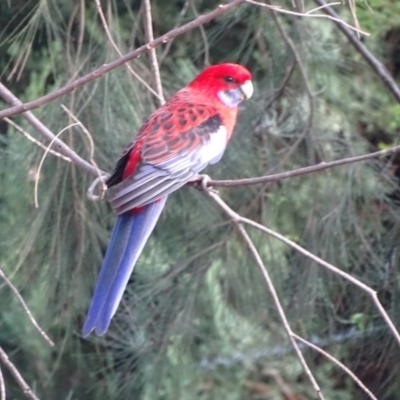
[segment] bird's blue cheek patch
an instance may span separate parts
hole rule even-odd
[[[231,108],[233,108],[237,106],[243,99],[244,101],[244,97],[243,93],[240,88],[236,88],[236,89],[227,90],[223,90],[219,92],[218,91],[218,96],[221,101],[227,106]]]

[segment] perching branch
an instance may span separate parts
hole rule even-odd
[[[331,168],[338,166],[345,165],[358,162],[380,157],[394,154],[400,151],[400,145],[375,152],[328,162],[322,162],[318,164],[272,175],[251,178],[232,180],[211,180],[207,181],[207,186],[218,187],[230,187],[245,186],[283,180],[291,177],[304,175]]]
[[[286,179],[291,177],[304,175],[338,166],[345,165],[358,162],[380,157],[394,154],[400,151],[400,145],[383,150],[358,156],[351,157],[328,162],[322,162],[316,165],[301,168],[276,174],[251,178],[231,180],[211,180],[207,182],[207,186],[218,187],[235,187],[266,183]],[[59,139],[41,122],[29,111],[22,114],[25,119],[43,136],[48,140],[53,142],[52,148],[61,154],[71,159],[74,164],[93,175],[98,177],[98,172],[94,166],[85,160],[76,153],[67,145]],[[14,105],[18,104],[22,104],[4,85],[0,83],[0,96],[10,104]]]

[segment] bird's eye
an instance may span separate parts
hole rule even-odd
[[[234,82],[234,79],[230,76],[226,76],[224,79],[225,82],[230,83]]]

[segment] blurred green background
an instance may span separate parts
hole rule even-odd
[[[36,319],[57,345],[50,349],[33,327],[7,284],[0,282],[0,344],[40,399],[157,399],[292,400],[315,399],[315,394],[289,343],[259,269],[231,223],[211,199],[192,188],[184,188],[171,196],[160,220],[137,265],[121,305],[106,337],[81,339],[80,332],[115,216],[106,202],[91,203],[85,193],[93,177],[58,158],[48,154],[39,178],[39,209],[34,206],[34,180],[43,152],[5,122],[0,120],[0,266],[22,294]],[[200,28],[196,28],[157,49],[164,91],[167,98],[187,83],[206,65],[226,61],[245,64],[254,75],[255,96],[243,104],[235,134],[221,162],[205,171],[216,179],[235,179],[269,174],[383,149],[399,144],[400,106],[379,79],[331,21],[283,15],[274,16],[266,9],[245,3]],[[275,230],[373,287],[396,326],[400,327],[399,246],[399,156],[359,163],[273,183],[219,190],[220,195],[234,210]],[[368,295],[278,241],[250,228],[248,229],[269,271],[294,332],[320,345],[352,369],[380,400],[400,399],[400,350]],[[23,101],[32,100],[118,57],[105,35],[94,0],[0,0],[0,80]],[[33,111],[55,134],[72,122],[59,105],[70,107],[91,132],[95,145],[95,159],[102,170],[111,171],[122,150],[158,102],[123,66],[70,94]],[[357,14],[362,28],[372,33],[361,40],[398,80],[400,76],[400,2],[394,0],[357,1]],[[143,12],[140,1],[112,0],[101,2],[113,37],[123,54],[145,43]],[[342,370],[310,349],[303,352],[327,399],[347,400],[368,398]],[[217,3],[210,0],[152,1],[154,36],[158,36],[215,8]],[[75,126],[64,132],[60,138],[87,160],[90,152],[89,140]],[[0,361],[9,400],[27,398]],[[146,54],[130,63],[133,69],[148,82],[153,82]],[[281,31],[291,38],[304,66],[304,76]],[[18,115],[12,119],[41,141],[43,139]],[[353,22],[347,4],[336,8],[347,22]],[[273,2],[293,11],[291,0]],[[307,10],[317,6],[312,1],[305,0]]]

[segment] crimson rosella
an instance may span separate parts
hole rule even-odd
[[[231,136],[236,120],[239,104],[243,99],[250,98],[253,92],[250,72],[244,66],[228,63],[208,67],[184,88],[180,90],[166,103],[153,113],[149,117],[117,163],[113,173],[106,182],[108,187],[117,185],[109,200],[118,216],[114,226],[98,280],[83,329],[84,338],[94,330],[99,336],[106,332],[119,304],[136,262],[163,209],[168,195],[185,184],[196,174],[209,165],[219,161]]]

